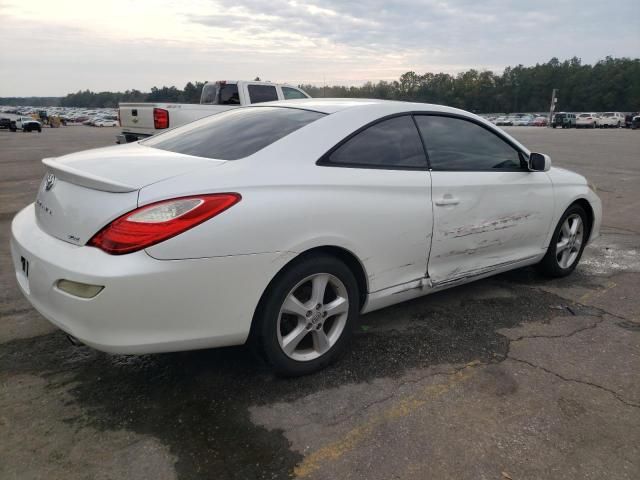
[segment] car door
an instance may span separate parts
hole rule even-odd
[[[428,253],[431,241],[432,217],[430,178],[425,152],[416,126],[410,114],[383,119],[360,129],[333,148],[318,161],[318,165],[325,167],[343,167],[334,173],[341,184],[342,195],[334,195],[327,201],[328,211],[334,211],[332,223],[339,226],[340,230],[354,245],[367,273],[370,293],[424,279],[426,275]],[[331,208],[333,201],[341,203],[341,208]]]
[[[528,171],[526,156],[498,132],[488,126],[461,117],[441,115],[416,115],[416,121],[425,143],[431,170],[434,228],[428,267],[428,272],[434,285],[455,281],[538,256],[544,251],[547,234],[551,225],[553,208],[553,194],[551,181],[545,172]]]

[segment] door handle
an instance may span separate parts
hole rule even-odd
[[[452,206],[457,205],[461,202],[456,198],[449,194],[445,194],[442,198],[435,201],[436,206]]]

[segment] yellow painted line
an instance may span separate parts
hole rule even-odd
[[[308,476],[319,468],[323,463],[338,459],[356,448],[362,441],[370,436],[377,427],[388,421],[406,417],[429,402],[449,391],[454,387],[472,377],[476,372],[473,367],[480,365],[481,361],[474,361],[467,364],[461,369],[454,373],[442,373],[451,377],[444,383],[426,386],[416,393],[397,402],[389,408],[366,420],[360,425],[353,428],[337,440],[306,456],[302,462],[294,468],[294,475],[298,478],[303,478]]]

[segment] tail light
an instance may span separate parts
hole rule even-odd
[[[88,245],[99,248],[109,254],[116,255],[131,253],[152,246],[182,233],[221,213],[241,200],[241,195],[236,193],[222,193],[216,194],[183,197],[154,203],[136,209],[118,218],[103,228],[89,240]]]
[[[169,114],[167,110],[158,108],[154,108],[153,112],[154,124],[154,129],[165,129],[169,127]]]

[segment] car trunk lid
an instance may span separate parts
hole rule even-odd
[[[42,160],[47,171],[39,187],[35,204],[36,218],[41,229],[52,236],[77,245],[84,245],[99,230],[114,219],[138,206],[138,191],[145,186],[199,169],[218,166],[226,162],[183,155],[152,148],[135,143],[126,145],[99,149],[76,153],[59,158]]]

